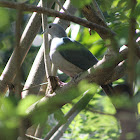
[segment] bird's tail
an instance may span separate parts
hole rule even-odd
[[[112,96],[115,95],[115,91],[111,84],[106,84],[108,85],[101,85],[101,86],[103,90],[108,96]]]

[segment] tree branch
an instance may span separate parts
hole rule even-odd
[[[130,28],[129,26],[129,32],[128,47],[128,72],[127,70],[128,74],[128,82],[134,93],[133,85],[134,86],[135,77],[135,73],[136,57],[136,52],[135,54],[136,50],[135,52],[136,48],[136,43],[135,39],[136,35],[135,31],[136,29],[136,19],[135,15],[136,17],[135,12],[136,4],[137,4],[136,0],[130,0],[131,8],[130,20],[129,24]]]
[[[14,81],[13,85],[15,90],[14,96],[16,96],[16,98],[20,99],[21,97],[19,93],[21,93],[22,88],[21,83],[21,77],[22,73],[20,67],[19,67],[21,60],[20,47],[21,31],[21,26],[22,22],[23,14],[22,10],[18,10],[17,12],[16,27],[16,34],[15,39],[16,37],[16,43],[14,48],[15,50],[16,60],[14,64],[16,69],[14,70],[18,73],[17,74]]]
[[[97,0],[92,0],[94,8],[101,19],[105,22],[105,18],[97,2],[95,1]]]
[[[104,20],[103,21],[94,9],[93,9],[91,5],[86,5],[82,10],[83,13],[87,20],[93,22],[91,23],[95,23],[101,26],[106,27],[104,28],[111,30],[109,31],[115,34],[113,35],[112,35],[108,32],[104,33],[106,32],[101,32],[99,29],[97,32],[103,40],[107,40],[107,39],[109,40],[107,45],[105,46],[109,48],[109,52],[107,52],[113,55],[114,55],[118,54],[119,50],[119,47],[117,41],[114,36],[116,35],[107,25]]]
[[[65,13],[70,14],[63,6],[59,0],[55,0],[56,2]]]
[[[105,35],[109,37],[107,38],[109,38],[115,35],[114,32],[113,32],[109,29],[104,27],[88,21],[84,19],[77,17],[71,15],[58,12],[51,9],[43,8],[34,6],[21,3],[8,2],[0,1],[0,6],[6,7],[10,8],[19,9],[19,8],[23,10],[23,11],[27,11],[40,13],[47,14],[49,16],[58,17],[62,19],[74,22],[78,24],[86,27],[96,31],[97,32],[101,32],[103,34],[107,34]]]
[[[78,89],[76,88],[78,88],[77,86],[81,80],[88,80],[90,82],[94,82],[101,85],[108,84],[107,82],[106,84],[106,80],[111,77],[108,77],[104,79],[103,77],[106,77],[106,75],[104,75],[100,76],[101,72],[107,70],[105,74],[109,73],[108,72],[108,68],[104,69],[104,64],[106,61],[103,63],[99,63],[101,62],[99,61],[96,66],[95,66],[91,68],[87,71],[82,73],[80,76],[75,79],[71,81],[66,85],[61,88],[56,89],[54,93],[49,97],[45,97],[41,100],[38,102],[34,104],[28,109],[27,113],[31,115],[32,114],[41,110],[46,111],[49,113],[51,113],[56,109],[69,102],[80,95],[74,93],[78,91]],[[109,65],[112,69],[117,66],[119,62],[120,62],[124,59],[122,58],[126,58],[127,53],[121,53],[119,57],[114,59],[112,62],[113,67]],[[39,106],[43,104],[43,106]],[[116,63],[117,60],[118,63]],[[112,74],[114,74],[113,72]]]
[[[111,81],[111,77],[113,77],[113,73],[114,75],[113,71],[116,66],[118,66],[119,63],[126,59],[127,59],[127,55],[128,51],[125,51],[128,49],[126,49],[121,52],[120,53],[118,56],[110,57],[109,58],[105,56],[102,60],[98,61],[98,63],[91,68],[86,72],[82,74],[79,78],[79,80],[81,80],[87,78],[90,82],[94,82],[100,85],[105,85],[114,81]]]
[[[43,139],[35,137],[36,136],[33,136],[26,134],[26,137],[30,139],[31,140],[43,140]]]
[[[52,65],[49,54],[50,50],[49,49],[49,45],[48,34],[47,32],[43,34],[43,38],[44,52],[44,61],[46,74],[46,78],[48,82],[48,86],[47,91],[48,93],[47,94],[56,88],[56,84],[51,80],[51,67]],[[47,26],[47,15],[42,14],[42,26],[43,32],[44,32]],[[41,0],[42,2],[42,7],[47,7],[47,3],[46,5],[45,1]]]

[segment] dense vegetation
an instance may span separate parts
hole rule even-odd
[[[71,0],[71,8],[64,6],[68,14],[87,19],[87,23],[96,23],[94,25],[83,23],[78,19],[76,23],[70,21],[70,26],[68,27],[69,23],[60,19],[60,24],[66,29],[68,36],[78,41],[86,47],[102,62],[103,58],[107,58],[102,64],[92,69],[91,76],[88,80],[93,79],[90,84],[82,74],[81,79],[77,79],[75,83],[70,81],[70,78],[62,72],[58,71],[58,76],[62,82],[70,82],[60,89],[56,90],[56,94],[50,94],[54,97],[44,97],[46,91],[48,92],[46,81],[44,62],[43,53],[41,54],[42,42],[44,38],[42,34],[41,21],[40,13],[45,13],[45,11],[37,10],[36,6],[39,2],[36,0],[22,0],[12,1],[0,1],[0,71],[1,75],[0,88],[0,140],[14,140],[19,137],[23,139],[49,138],[53,139],[92,140],[115,140],[119,139],[124,140],[139,140],[140,124],[139,120],[140,114],[140,64],[139,60],[140,56],[140,9],[140,0]],[[60,10],[65,1],[69,2],[69,0],[65,0],[54,2],[51,0],[43,0],[49,2],[48,7],[50,7],[54,10]],[[114,93],[106,95],[98,84],[112,83]],[[51,12],[47,18],[48,23],[52,23],[56,17]],[[35,15],[36,20],[30,19],[34,10],[40,14]],[[27,94],[26,98],[22,99],[20,94],[24,92]],[[89,26],[94,30],[89,31]],[[64,14],[62,18],[67,20]],[[41,56],[37,55],[40,51]],[[35,62],[34,67],[31,65]],[[8,62],[11,56],[11,61]],[[37,68],[37,75],[35,72]],[[122,53],[118,51],[120,49]],[[54,132],[51,131],[53,128]],[[99,29],[97,28],[99,24]]]

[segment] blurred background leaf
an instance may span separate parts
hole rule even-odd
[[[74,6],[78,8],[82,8],[86,5],[90,4],[91,0],[71,0],[71,2]]]

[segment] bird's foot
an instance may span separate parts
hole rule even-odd
[[[48,91],[47,89],[48,93],[52,94],[50,93],[53,93],[58,87],[62,87],[67,84],[61,81],[60,80],[58,77],[54,76],[49,76],[49,79],[48,79],[50,82],[49,81],[50,85],[48,87]]]
[[[49,76],[48,79],[48,86],[46,91],[46,95],[50,95],[51,94],[55,91],[58,86],[58,84],[57,80],[55,76]]]
[[[59,87],[62,87],[68,83],[66,83],[62,82],[58,77],[56,77],[57,81]]]

